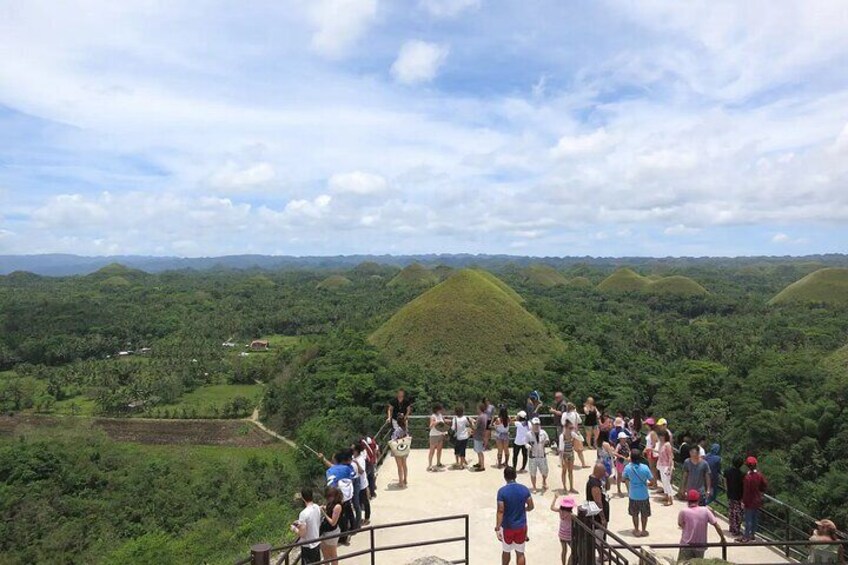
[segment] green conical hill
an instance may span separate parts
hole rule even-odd
[[[796,303],[840,305],[848,305],[848,268],[824,268],[816,271],[791,284],[770,300],[769,304],[774,305]]]
[[[434,285],[439,282],[439,276],[432,271],[417,263],[413,263],[402,269],[387,285],[392,286],[421,287],[426,287]]]
[[[89,278],[102,280],[106,280],[112,277],[122,277],[129,280],[147,275],[147,273],[141,270],[131,268],[118,263],[111,263],[88,275]]]
[[[494,284],[509,296],[519,303],[524,303],[525,301],[523,297],[500,279],[491,273],[481,269],[472,269],[477,273],[486,278],[490,282]]]
[[[549,356],[564,347],[558,339],[550,335],[544,324],[522,307],[509,287],[490,274],[480,270],[464,269],[407,304],[370,336],[370,341],[380,349],[391,362],[415,364],[444,373],[460,372],[477,373],[489,372],[502,374],[510,370],[524,370],[542,367]]]
[[[581,288],[590,288],[593,286],[591,281],[588,277],[582,276],[577,276],[567,281],[566,285],[570,287]]]
[[[548,288],[567,284],[568,280],[565,276],[551,266],[542,264],[535,264],[523,269],[523,274],[529,283],[539,286]]]
[[[646,286],[645,292],[656,295],[688,297],[708,295],[707,289],[689,277],[675,275],[657,279]]]
[[[317,284],[317,288],[325,290],[338,290],[346,287],[352,284],[352,281],[346,277],[339,275],[331,275]]]
[[[650,282],[647,278],[640,275],[628,268],[620,268],[603,280],[598,286],[598,290],[605,292],[623,293],[626,292],[639,292],[644,290]]]

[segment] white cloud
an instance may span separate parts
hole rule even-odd
[[[391,68],[391,72],[397,81],[404,84],[413,84],[432,81],[436,76],[440,67],[444,64],[449,52],[449,47],[417,40],[412,40],[403,44],[396,59]]]
[[[698,228],[693,228],[681,223],[671,226],[664,229],[663,233],[668,236],[689,235],[699,233],[701,230]]]
[[[786,243],[790,241],[791,241],[791,239],[787,234],[783,233],[777,233],[771,239],[773,243]]]
[[[329,180],[328,185],[331,191],[338,194],[350,194],[363,196],[379,194],[384,192],[388,189],[388,184],[385,178],[379,175],[360,171],[355,171],[348,173],[340,173],[332,175]]]
[[[480,8],[481,0],[419,0],[419,6],[435,17],[446,18],[454,17],[467,10]]]
[[[228,162],[222,169],[212,175],[210,182],[214,187],[226,190],[246,190],[266,185],[275,178],[276,174],[273,165],[267,162],[262,162],[253,164],[243,167],[239,167],[236,163]]]
[[[555,147],[551,148],[551,155],[556,158],[576,156],[597,152],[610,147],[612,141],[611,137],[603,127],[589,134],[570,136],[564,136],[559,139]]]
[[[340,57],[346,55],[349,47],[362,37],[367,29],[375,20],[377,11],[377,0],[310,0],[310,16],[315,29],[311,45],[318,53],[330,57]]]

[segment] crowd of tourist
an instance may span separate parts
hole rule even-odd
[[[589,397],[580,409],[557,391],[550,406],[544,406],[539,391],[529,393],[525,406],[512,416],[505,404],[497,407],[485,397],[476,407],[476,416],[467,416],[463,405],[456,406],[449,417],[440,403],[434,405],[427,421],[428,453],[426,472],[436,473],[447,469],[441,458],[447,441],[454,446],[453,470],[486,471],[487,451],[495,450],[494,467],[502,469],[506,483],[498,492],[495,532],[502,545],[503,564],[508,564],[514,552],[519,565],[525,564],[524,545],[528,539],[526,512],[534,510],[533,493],[543,494],[549,490],[549,450],[557,455],[562,490],[553,494],[550,510],[558,513],[562,564],[569,563],[575,508],[584,503],[599,525],[606,527],[610,518],[610,497],[627,497],[634,538],[649,537],[652,493],[663,506],[671,506],[676,493],[671,480],[678,466],[682,476],[676,495],[687,504],[678,512],[678,525],[681,530],[681,561],[704,556],[709,526],[713,526],[722,542],[726,538],[710,505],[717,501],[723,479],[730,533],[741,544],[755,539],[768,482],[753,454],[733,457],[730,465],[723,468],[720,444],[682,434],[678,445],[665,417],[644,416],[642,412],[608,414]],[[357,529],[370,523],[370,499],[377,495],[374,471],[380,448],[369,436],[336,454],[332,462],[319,455],[326,468],[327,487],[324,506],[316,506],[310,488],[301,493],[305,508],[292,528],[302,540],[315,540],[303,548],[303,564],[336,558],[336,545],[349,543],[348,537],[323,538]],[[391,447],[398,472],[398,481],[392,487],[402,489],[408,487],[409,473],[406,456],[412,440],[408,427],[414,404],[401,389],[387,405],[386,421],[391,427]],[[595,461],[585,487],[585,502],[578,502],[574,479],[574,468],[587,468],[586,456],[594,453]],[[811,539],[831,537],[837,528],[828,519],[818,523]],[[554,438],[541,426],[544,415],[553,419]],[[470,440],[477,461],[469,465],[466,452]],[[528,472],[531,487],[518,483],[517,476]]]

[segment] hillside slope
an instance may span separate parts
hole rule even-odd
[[[422,287],[426,287],[434,285],[438,283],[440,279],[438,274],[417,263],[414,263],[405,267],[393,278],[388,283],[389,286]]]
[[[773,305],[796,303],[807,303],[837,305],[848,305],[848,268],[824,268],[816,271],[789,285],[768,302]]]
[[[558,339],[551,336],[542,322],[524,309],[512,293],[506,292],[504,284],[489,273],[466,269],[457,273],[407,304],[371,335],[370,342],[379,347],[390,361],[415,364],[445,373],[460,372],[478,373],[489,372],[497,373],[541,367],[550,355],[563,347]]]

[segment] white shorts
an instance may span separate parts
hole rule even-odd
[[[507,544],[506,542],[502,542],[502,551],[505,553],[510,553],[514,551],[518,553],[525,553],[525,543],[518,544],[514,543]]]
[[[529,458],[529,471],[531,475],[535,475],[538,470],[543,476],[547,476],[549,471],[548,466],[547,458]]]

